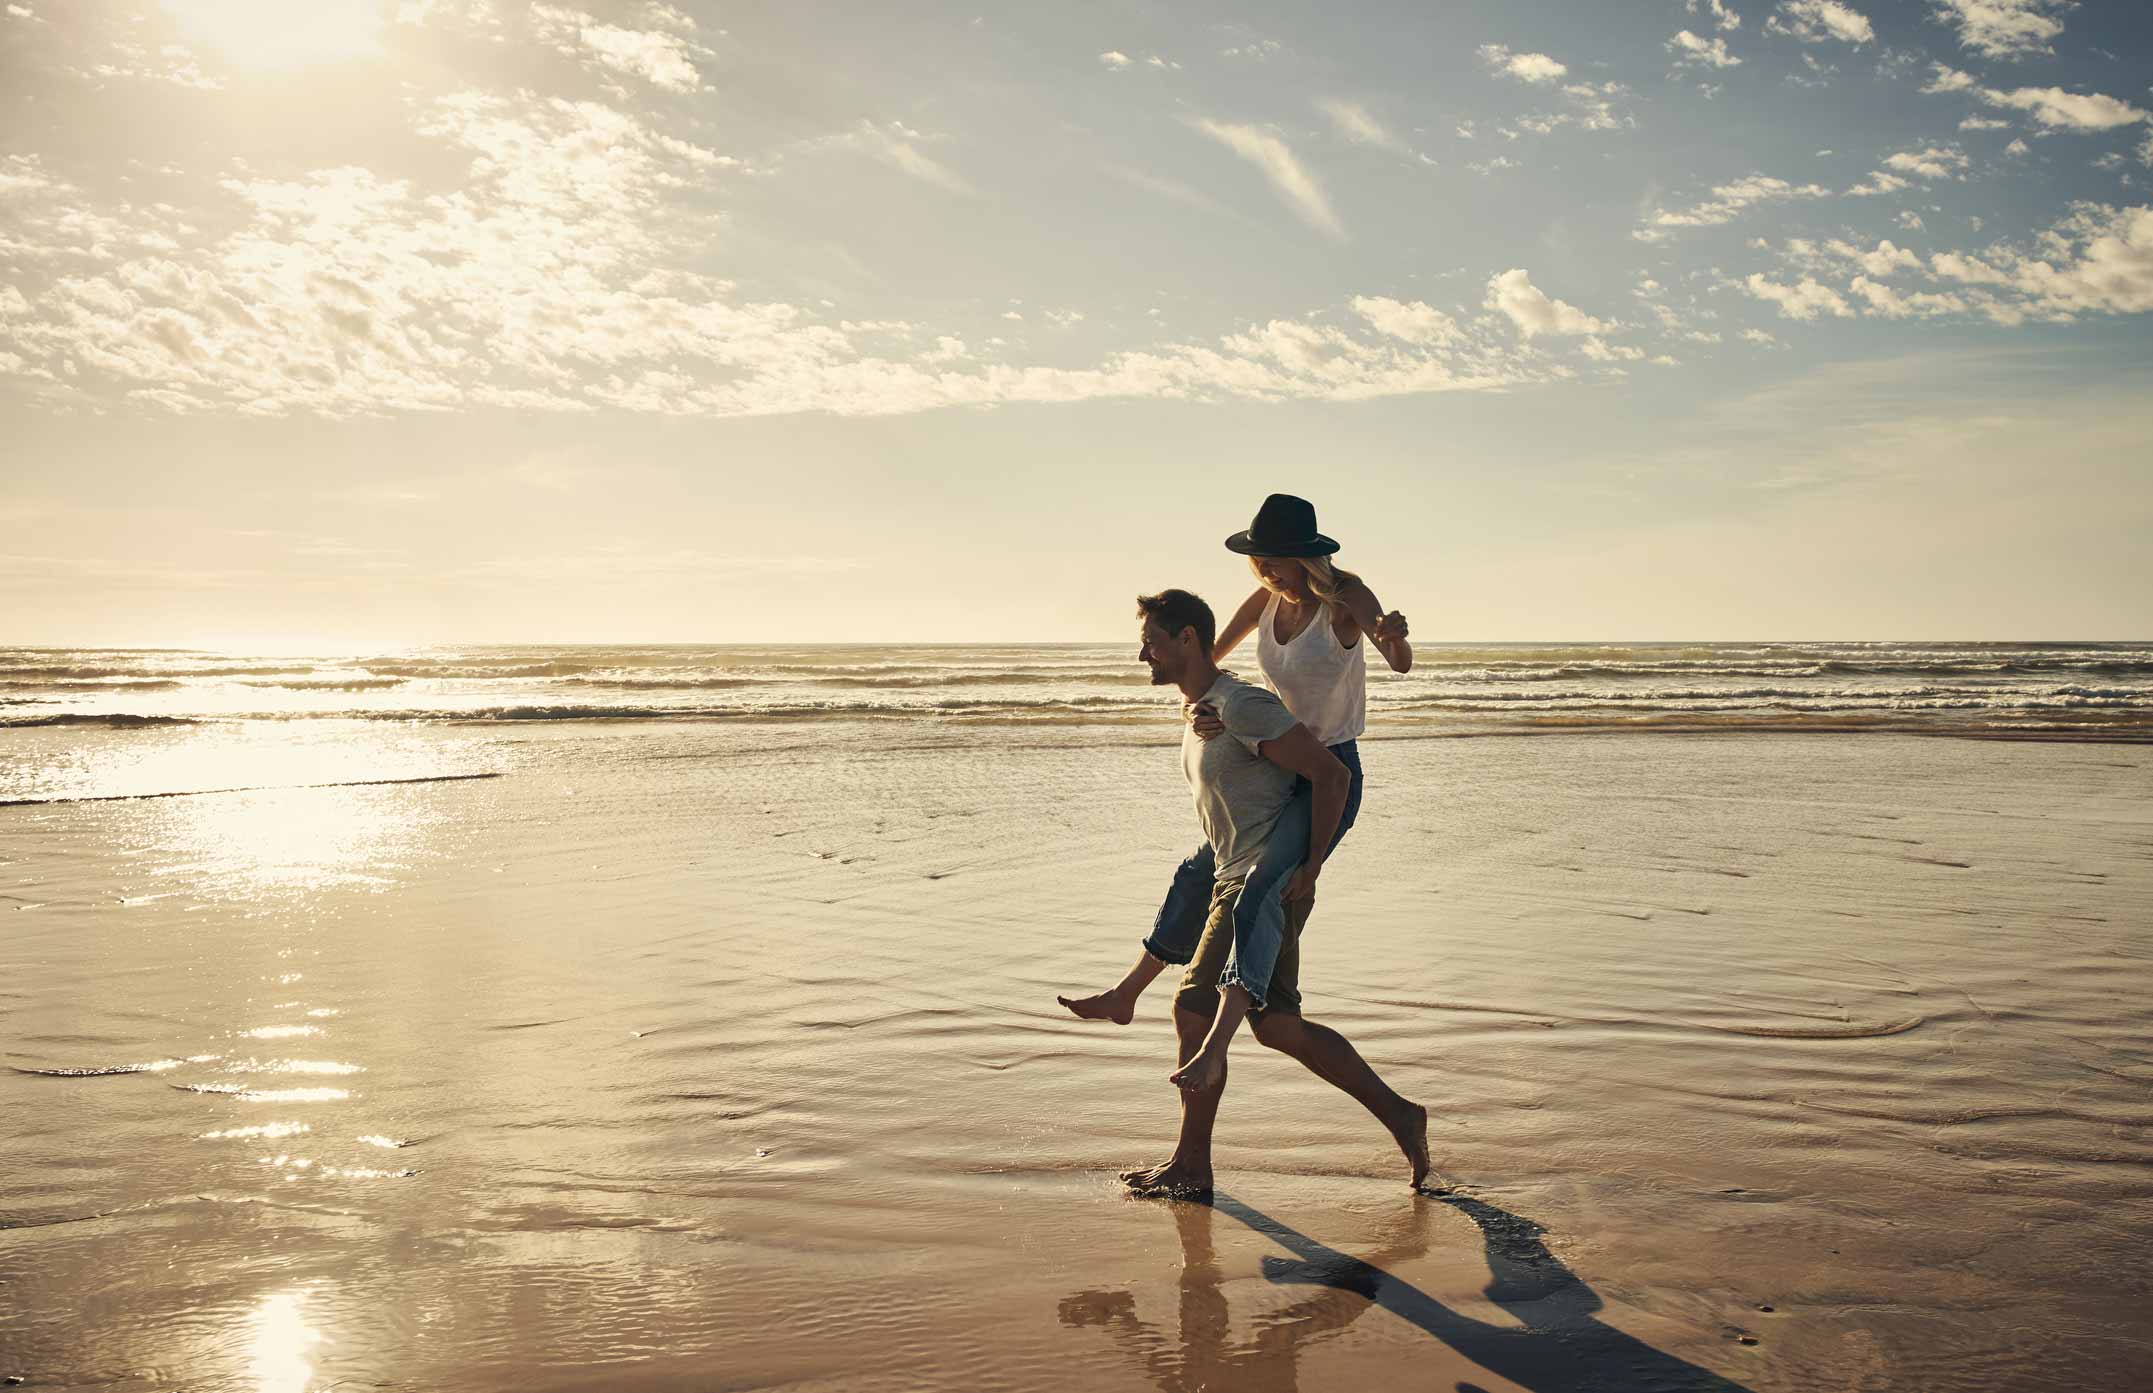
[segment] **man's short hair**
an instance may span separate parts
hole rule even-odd
[[[1193,628],[1207,656],[1215,641],[1216,628],[1214,615],[1208,604],[1197,595],[1182,589],[1166,589],[1154,595],[1138,596],[1137,603],[1139,617],[1153,620],[1170,636],[1177,636],[1184,627]]]

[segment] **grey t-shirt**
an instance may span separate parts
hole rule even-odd
[[[1217,877],[1223,881],[1245,875],[1259,860],[1279,816],[1290,799],[1297,776],[1260,754],[1260,743],[1283,736],[1297,724],[1295,718],[1273,693],[1224,672],[1199,701],[1215,707],[1226,730],[1207,743],[1185,726],[1182,745],[1182,765],[1193,791],[1199,821],[1214,851]]]

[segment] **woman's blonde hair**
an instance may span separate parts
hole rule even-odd
[[[1261,570],[1257,563],[1262,559],[1296,564],[1302,569],[1310,590],[1327,611],[1343,603],[1346,589],[1361,583],[1359,576],[1334,565],[1327,556],[1261,558],[1251,555],[1250,560],[1251,568],[1261,581]]]

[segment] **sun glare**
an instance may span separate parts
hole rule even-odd
[[[237,67],[266,70],[302,67],[372,57],[380,52],[386,0],[184,0],[162,0],[162,7],[188,40],[206,46]]]

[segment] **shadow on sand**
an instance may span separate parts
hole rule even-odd
[[[1363,1260],[1339,1252],[1222,1193],[1210,1204],[1176,1202],[1171,1205],[1183,1249],[1178,1338],[1137,1316],[1133,1292],[1083,1291],[1063,1299],[1058,1313],[1065,1326],[1104,1326],[1122,1349],[1166,1393],[1230,1388],[1238,1393],[1293,1393],[1298,1387],[1300,1350],[1339,1334],[1372,1307],[1380,1307],[1432,1336],[1481,1368],[1536,1393],[1747,1393],[1742,1385],[1652,1347],[1599,1321],[1600,1297],[1547,1250],[1540,1225],[1476,1198],[1455,1193],[1423,1194],[1374,1256]],[[1471,1217],[1482,1236],[1492,1280],[1484,1293],[1523,1325],[1494,1325],[1458,1314],[1385,1269],[1427,1253],[1429,1220],[1436,1205],[1447,1205]],[[1257,1318],[1252,1337],[1235,1342],[1211,1234],[1216,1215],[1224,1215],[1279,1243],[1292,1257],[1266,1256],[1262,1266],[1270,1283],[1320,1288],[1307,1299]],[[1459,1393],[1475,1393],[1472,1383],[1458,1383]]]

